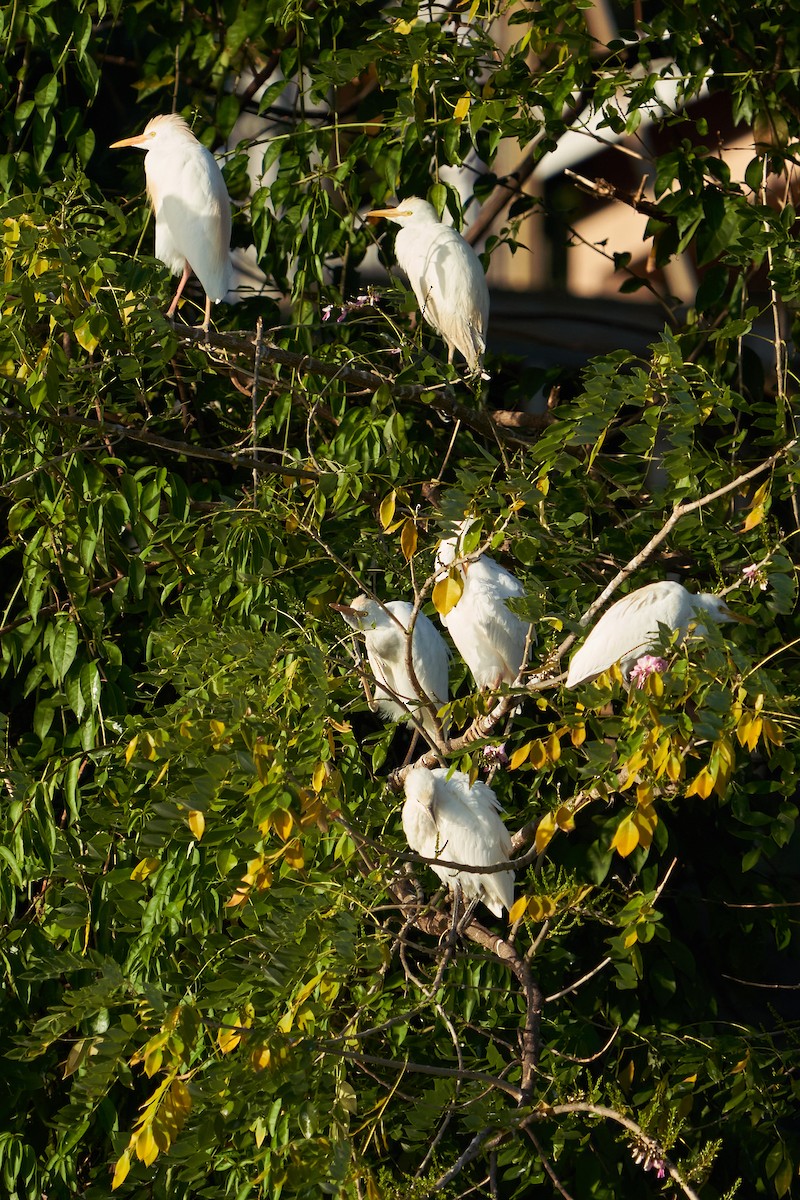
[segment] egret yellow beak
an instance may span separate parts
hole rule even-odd
[[[374,224],[383,218],[392,218],[398,216],[412,216],[410,211],[397,208],[387,208],[370,211],[366,216],[367,223]]]
[[[727,614],[730,620],[747,625],[755,626],[759,623],[752,618],[743,614],[736,613],[729,609],[727,609]]]
[[[352,617],[360,619],[363,614],[350,606],[331,603],[330,608],[346,617]]]
[[[148,135],[140,134],[135,136],[117,141],[111,144],[109,148],[141,147],[145,145],[146,141],[149,140]]]

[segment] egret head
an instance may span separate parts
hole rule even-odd
[[[693,598],[698,611],[707,616],[717,624],[734,622],[748,624],[754,624],[751,618],[741,614],[734,613],[728,606],[724,598],[718,595],[709,593],[700,593]]]
[[[374,223],[383,218],[389,219],[402,227],[411,224],[439,224],[440,220],[434,207],[427,201],[418,197],[411,197],[406,200],[400,201],[396,207],[383,209],[372,210],[367,216],[368,223]]]
[[[347,605],[333,604],[329,605],[333,610],[338,612],[350,626],[360,632],[376,626],[384,615],[380,605],[362,593]]]
[[[448,538],[442,540],[437,550],[436,557],[436,566],[443,571],[447,570],[455,560],[464,554],[463,541],[466,534],[474,523],[475,518],[467,517],[455,525],[453,535]],[[466,565],[466,564],[462,564],[462,571]]]
[[[416,767],[406,775],[404,782],[404,788],[406,800],[415,803],[428,810],[432,810],[434,802],[436,786],[436,780],[431,770],[425,767]]]
[[[142,133],[135,136],[117,141],[111,144],[110,148],[119,148],[132,147],[141,149],[145,152],[156,149],[163,149],[175,144],[176,140],[195,139],[186,121],[177,114],[167,114],[152,118],[145,127]]]

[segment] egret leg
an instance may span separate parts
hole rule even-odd
[[[211,315],[211,299],[207,295],[206,299],[205,310],[205,315],[203,324],[203,328],[207,335],[209,330]]]
[[[472,920],[477,906],[480,902],[479,897],[474,897],[466,909],[463,916],[457,926],[457,933],[462,937]]]
[[[420,738],[419,731],[415,728],[414,728],[410,745],[403,762],[402,767],[407,766],[411,761]]]
[[[174,314],[185,285],[191,273],[191,269],[187,261],[174,298],[166,314],[168,318],[172,318]]]

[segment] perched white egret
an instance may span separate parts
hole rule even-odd
[[[204,328],[208,331],[212,303],[223,299],[230,287],[231,267],[230,249],[231,219],[230,199],[220,169],[212,154],[195,138],[184,119],[176,115],[162,115],[152,119],[141,134],[115,142],[110,148],[136,147],[146,151],[145,166],[147,189],[155,215],[155,254],[173,273],[182,277],[166,316],[172,317],[191,271],[196,274],[206,293]]]
[[[471,785],[465,772],[455,771],[448,775],[447,769],[416,767],[406,775],[404,786],[406,796],[402,814],[403,828],[410,848],[423,856],[471,866],[490,866],[509,859],[512,855],[511,838],[499,814],[500,808],[494,791],[486,784],[478,780]],[[458,871],[454,868],[431,864],[434,871],[452,890],[458,884],[466,902],[479,898],[497,917],[513,906],[514,873],[510,870],[484,874]]]
[[[724,623],[734,621],[749,623],[749,618],[736,615],[730,610],[722,597],[708,593],[693,594],[680,584],[672,581],[658,581],[635,590],[612,605],[592,629],[584,643],[571,658],[566,685],[572,687],[591,681],[618,662],[626,680],[638,659],[654,650],[659,645],[659,626],[665,626],[683,639],[693,623],[695,635],[704,636],[705,622]]]
[[[395,242],[395,253],[398,263],[407,276],[424,318],[444,339],[448,347],[448,362],[452,362],[455,349],[461,352],[472,372],[480,372],[484,352],[489,313],[489,293],[483,268],[475,252],[457,230],[441,223],[434,207],[423,199],[413,197],[401,202],[396,208],[372,210],[367,219],[387,218],[400,226]]]
[[[440,614],[440,619],[470,670],[478,687],[495,689],[503,682],[510,684],[516,679],[524,663],[529,624],[508,608],[506,600],[524,596],[524,588],[518,579],[488,555],[482,554],[477,560],[460,564],[456,569],[461,577],[463,591],[456,604],[445,614]],[[468,518],[458,526],[455,536],[442,541],[437,551],[436,564],[440,571],[436,578],[444,578],[453,562],[462,555],[463,538],[472,523]]]
[[[443,638],[430,620],[421,612],[417,615],[412,636],[412,667],[424,696],[420,696],[407,667],[407,631],[413,611],[413,605],[405,601],[389,601],[383,604],[359,594],[349,605],[332,605],[352,627],[364,635],[368,661],[376,682],[375,697],[379,710],[388,719],[396,721],[416,718],[433,745],[439,741],[433,718],[425,703],[427,697],[437,710],[447,703],[449,696],[448,650]]]

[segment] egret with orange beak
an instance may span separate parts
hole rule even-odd
[[[401,226],[395,241],[395,254],[399,265],[407,276],[424,318],[444,339],[448,348],[448,362],[452,363],[455,349],[463,355],[472,373],[480,372],[485,350],[489,311],[489,294],[484,271],[477,254],[459,232],[441,222],[433,206],[423,199],[413,197],[399,203],[396,208],[372,210],[366,218],[370,221],[386,218]]]
[[[167,312],[169,319],[173,316],[190,273],[195,272],[206,294],[203,328],[208,332],[212,303],[223,299],[230,286],[231,267],[230,252],[231,216],[230,201],[221,171],[213,155],[195,138],[184,119],[175,114],[153,117],[141,134],[115,142],[110,148],[136,147],[145,151],[145,170],[147,190],[155,215],[155,254],[173,273],[181,277],[175,296]]]
[[[566,681],[566,687],[574,687],[593,680],[617,662],[626,681],[637,661],[657,649],[660,640],[660,626],[678,634],[681,642],[692,627],[695,636],[703,638],[709,621],[719,624],[731,622],[753,623],[749,617],[735,614],[729,609],[722,596],[709,593],[692,594],[678,582],[664,580],[644,585],[614,603],[603,615],[592,629],[583,645],[572,656]]]

